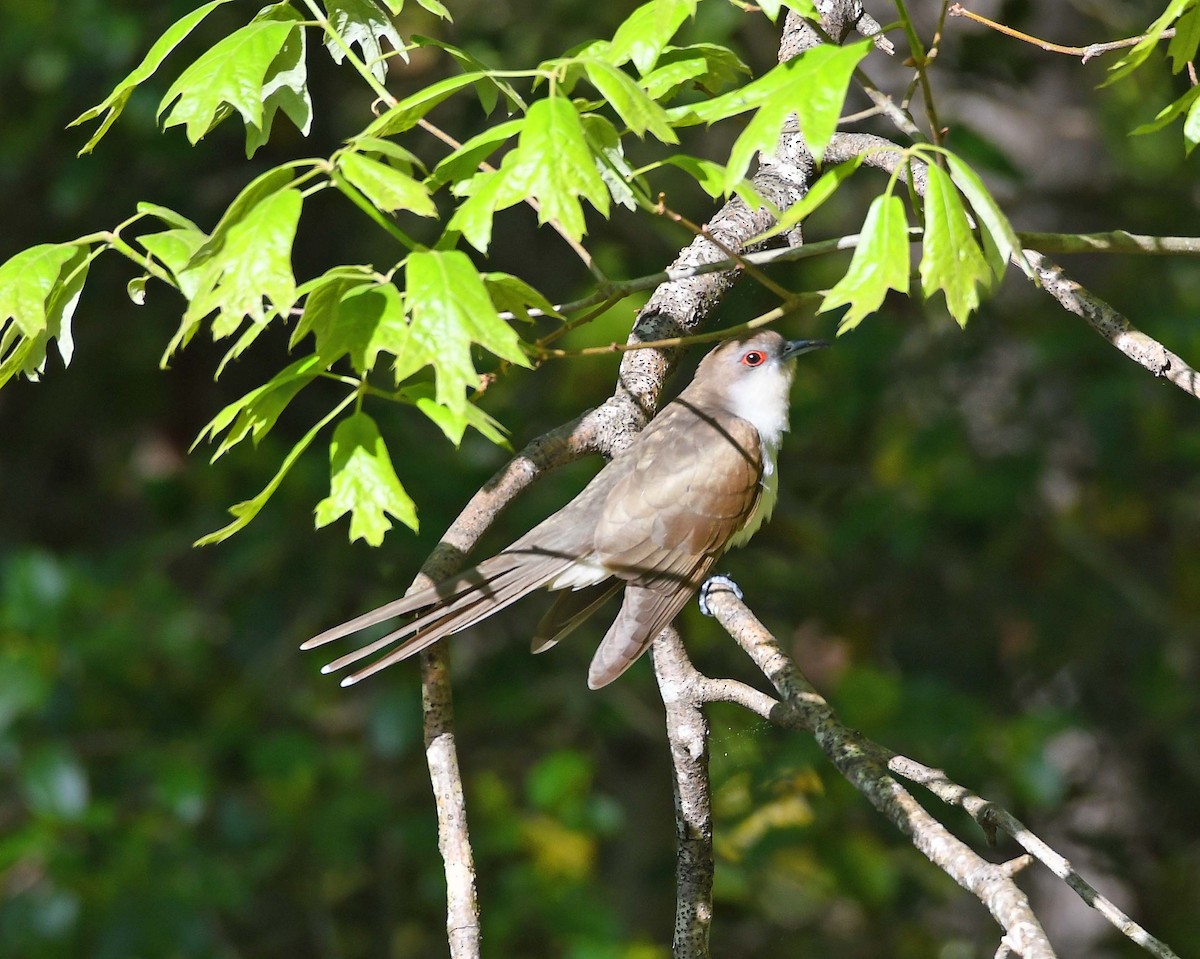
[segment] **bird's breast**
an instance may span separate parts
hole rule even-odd
[[[761,482],[762,490],[750,515],[744,526],[729,539],[726,549],[742,546],[770,519],[778,497],[778,475],[776,464],[780,444],[763,441],[761,449],[762,453],[762,475]]]

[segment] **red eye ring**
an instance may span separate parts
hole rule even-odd
[[[766,359],[765,354],[757,350],[749,350],[741,358],[740,362],[749,367],[756,367],[761,365]]]

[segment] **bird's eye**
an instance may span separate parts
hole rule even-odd
[[[759,366],[765,361],[766,357],[764,353],[756,350],[746,351],[741,358],[741,363],[749,367],[755,367]]]

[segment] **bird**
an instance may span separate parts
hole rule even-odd
[[[713,565],[727,549],[745,544],[771,515],[778,493],[777,456],[788,425],[789,396],[797,356],[830,345],[826,340],[787,340],[775,330],[765,330],[724,340],[701,360],[690,384],[658,413],[628,446],[603,467],[574,499],[500,552],[470,568],[312,637],[300,648],[312,649],[388,620],[412,616],[392,632],[328,663],[321,672],[335,672],[385,650],[380,657],[341,680],[346,687],[492,616],[539,587],[561,592],[534,632],[532,651],[549,650],[623,587],[624,595],[618,614],[597,649],[587,675],[592,690],[608,685],[630,667],[679,613],[708,577]]]

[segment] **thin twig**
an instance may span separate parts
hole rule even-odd
[[[791,295],[791,302],[760,315],[747,322],[717,331],[641,341],[613,342],[600,346],[582,348],[578,350],[544,349],[539,352],[539,359],[560,359],[634,352],[651,349],[679,349],[693,345],[720,341],[767,326],[790,314],[805,305],[817,305],[824,297],[818,293],[801,293]]]
[[[1094,57],[1110,52],[1135,46],[1151,36],[1146,34],[1119,40],[1082,46],[1066,46],[1041,39],[994,21],[964,8],[961,3],[953,3],[948,12],[950,17],[964,17],[1010,37],[1031,44],[1049,52],[1078,57],[1085,63]],[[1169,28],[1158,34],[1158,39],[1168,39],[1174,37],[1176,32],[1174,28]]]
[[[1028,900],[1003,867],[987,862],[941,824],[893,777],[880,757],[879,747],[845,725],[784,652],[775,638],[730,589],[719,585],[708,592],[708,605],[724,629],[739,643],[780,694],[783,701],[760,716],[807,729],[844,777],[911,839],[916,848],[986,906],[1024,959],[1051,959],[1055,954]]]
[[[1064,309],[1085,319],[1091,327],[1125,355],[1157,376],[1163,377],[1192,396],[1200,398],[1200,374],[1180,357],[1153,338],[1139,330],[1123,315],[1113,307],[1067,276],[1061,268],[1033,249],[1023,253],[1040,280],[1043,289],[1057,300]]]
[[[1124,935],[1159,959],[1178,959],[1175,953],[1165,944],[1150,934],[1112,902],[1101,894],[1077,872],[1068,860],[1052,848],[1006,810],[982,798],[949,779],[944,771],[926,766],[907,757],[890,754],[887,760],[888,768],[911,782],[924,786],[945,803],[962,808],[984,826],[1004,832],[1018,842],[1028,853],[1046,866]]]
[[[594,259],[582,244],[568,233],[563,225],[556,219],[550,219],[546,221],[561,237],[602,286],[606,285],[609,281]],[[455,138],[425,118],[418,120],[419,126],[455,150],[460,149],[463,144]],[[540,215],[541,205],[535,197],[526,197],[524,202]],[[478,164],[478,169],[491,173],[497,172],[497,168],[486,161],[481,160]]]
[[[904,30],[909,42],[911,53],[911,59],[916,71],[915,77],[921,88],[926,114],[930,124],[932,142],[936,145],[942,145],[944,131],[941,127],[928,75],[928,68],[936,55],[936,45],[932,48],[935,52],[927,54],[909,14],[904,0],[895,0]],[[944,0],[934,44],[940,36],[941,26],[944,20],[948,0]]]

